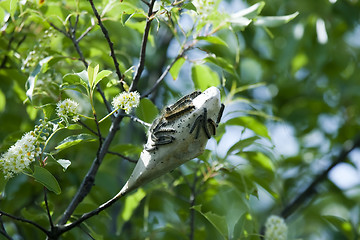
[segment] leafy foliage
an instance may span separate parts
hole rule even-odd
[[[0,152],[4,153],[26,132],[33,130],[43,118],[53,126],[42,145],[38,160],[23,173],[7,180],[0,167],[0,236],[10,239],[17,237],[43,239],[45,235],[52,238],[71,239],[89,235],[97,239],[259,239],[265,233],[260,229],[269,215],[276,214],[285,218],[289,228],[289,239],[315,239],[321,235],[329,239],[355,239],[359,237],[359,181],[351,185],[341,180],[352,175],[338,177],[339,171],[346,169],[356,172],[359,157],[357,137],[360,129],[359,114],[358,54],[360,1],[273,1],[269,2],[205,0],[181,1],[162,0],[98,1],[27,1],[5,0],[0,2],[0,23],[2,34],[0,41]],[[115,196],[130,174],[143,147],[148,126],[165,106],[193,90],[204,90],[215,85],[221,90],[225,111],[215,137],[210,141],[204,154],[123,198],[110,210],[101,209],[99,214],[85,220],[84,216]],[[111,101],[119,92],[137,90],[142,96],[139,107],[129,115],[111,108]],[[79,121],[59,116],[56,103],[67,98],[75,100],[79,105]],[[67,223],[74,227],[59,231]],[[18,218],[27,219],[31,223],[21,223]]]

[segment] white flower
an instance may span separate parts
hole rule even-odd
[[[205,18],[213,12],[215,7],[215,0],[196,0],[192,1],[192,2],[195,7],[196,7],[197,11],[197,12],[201,17],[205,17]]]
[[[277,216],[271,215],[267,220],[265,224],[265,229],[266,227],[265,234],[265,240],[286,240],[287,238],[287,233],[288,231],[287,226],[283,218]]]
[[[128,114],[130,113],[131,109],[138,106],[140,101],[140,94],[136,91],[132,92],[123,92],[119,94],[115,97],[113,99],[112,104],[115,110],[116,109],[123,109]]]
[[[66,99],[57,103],[57,107],[56,109],[58,116],[64,119],[66,119],[70,117],[70,116],[74,117],[71,119],[75,122],[79,120],[79,115],[78,117],[77,109],[79,105],[78,103],[70,99]]]
[[[36,144],[36,139],[35,135],[33,131],[27,133],[19,140],[15,144],[9,148],[9,150],[2,155],[0,159],[0,168],[3,172],[6,178],[10,178],[15,174],[21,173],[24,169],[28,167],[31,162],[35,161],[35,158],[38,154],[35,144]]]

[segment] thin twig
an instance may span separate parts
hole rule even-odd
[[[44,189],[44,199],[46,210],[48,217],[51,229],[55,228],[54,227],[54,226],[50,212],[48,204],[47,195],[47,190],[45,186]]]
[[[92,25],[86,29],[80,36],[81,37],[79,37],[75,40],[79,43],[89,32],[93,29],[95,25]]]
[[[352,142],[350,146],[348,144],[344,146],[341,152],[330,166],[314,179],[312,183],[307,187],[305,191],[300,194],[296,199],[287,206],[285,207],[281,213],[282,218],[286,218],[288,217],[296,210],[309,198],[316,192],[315,190],[316,186],[326,179],[327,179],[328,173],[338,164],[346,160],[347,157],[350,152],[356,148],[360,147],[360,137],[357,138],[357,139]]]
[[[113,60],[116,72],[117,75],[120,82],[123,83],[123,79],[124,77],[119,68],[119,64],[116,57],[114,49],[113,43],[110,38],[107,30],[103,24],[100,16],[93,2],[93,0],[88,0],[91,6],[95,16],[96,17],[98,21],[98,25],[99,25],[104,35],[104,36],[108,43],[110,50],[110,54]],[[124,88],[122,84],[121,85],[122,92],[124,89]]]
[[[80,120],[77,122],[77,123],[84,127],[92,133],[97,136],[98,136],[98,133],[92,129]]]
[[[15,216],[2,211],[1,209],[0,211],[0,216],[6,216],[15,220],[26,223],[30,224],[34,226],[43,232],[47,235],[49,235],[49,232],[44,228],[35,222],[34,222],[30,220]]]
[[[188,50],[192,49],[196,42],[193,42],[193,43],[189,45],[186,47],[182,48],[178,54],[166,68],[162,74],[156,81],[150,89],[145,93],[141,95],[141,99],[142,98],[149,96],[158,86],[165,78],[168,73],[177,60],[184,56],[184,55]]]
[[[132,159],[121,154],[116,152],[110,151],[107,152],[110,154],[115,155],[120,157],[128,161],[133,163],[137,163],[137,160]]]
[[[147,127],[149,127],[152,125],[148,123],[143,121],[140,119],[132,115],[126,114],[120,114],[125,117],[129,117],[132,121],[139,123]]]
[[[132,83],[130,87],[130,91],[134,91],[137,90],[137,85],[145,66],[146,50],[149,32],[150,32],[151,23],[153,19],[153,13],[154,15],[153,9],[155,1],[156,0],[151,0],[148,11],[148,13],[145,28],[142,40],[141,48],[140,52],[139,63],[136,70]]]

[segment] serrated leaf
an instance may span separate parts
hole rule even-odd
[[[181,57],[183,58],[180,58],[174,63],[169,72],[170,72],[170,73],[174,80],[176,80],[180,71],[180,70],[182,66],[185,62],[185,58]]]
[[[52,56],[50,56],[43,59],[37,64],[35,68],[31,73],[26,82],[26,86],[27,92],[26,90],[26,95],[31,102],[32,100],[32,99],[34,91],[36,85],[37,79],[38,74],[42,71],[42,68],[46,68],[47,63],[54,57]]]
[[[220,84],[220,80],[218,74],[210,69],[211,68],[205,65],[193,65],[191,72],[192,79],[194,83],[196,89],[199,89],[203,91],[212,86],[217,86]]]
[[[193,208],[206,218],[215,228],[224,238],[224,239],[228,239],[228,228],[226,219],[224,216],[220,216],[216,214],[210,212],[204,213],[201,210],[201,205],[196,205],[198,206],[194,206]]]
[[[299,13],[300,12],[296,12],[294,13],[289,15],[281,16],[270,16],[258,17],[254,23],[254,25],[258,26],[267,27],[276,27],[284,24],[287,23],[296,17]]]
[[[66,171],[69,166],[71,165],[71,161],[64,159],[60,159],[55,161],[57,161],[57,163],[58,163],[62,166],[64,171]]]
[[[31,175],[35,180],[43,185],[49,190],[53,192],[58,195],[61,193],[61,189],[55,177],[46,169],[42,167],[36,166],[34,166],[34,171],[33,175]]]
[[[92,135],[88,134],[82,134],[78,135],[73,135],[66,138],[62,141],[60,142],[58,146],[55,147],[55,149],[60,151],[78,144],[80,143],[89,142],[97,140],[97,138]]]
[[[140,104],[139,105],[136,109],[136,115],[142,120],[146,122],[150,123],[155,119],[159,112],[157,108],[149,99],[144,98],[140,100]]]
[[[220,38],[216,36],[201,36],[196,38],[199,40],[203,40],[206,41],[210,43],[221,45],[228,47],[227,43],[223,40]]]
[[[243,116],[235,118],[234,118],[227,121],[227,125],[237,125],[242,126],[251,130],[258,135],[270,139],[270,137],[268,133],[268,131],[265,125],[258,121],[254,118],[249,116]]]

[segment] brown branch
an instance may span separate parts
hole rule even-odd
[[[300,194],[295,200],[285,207],[281,213],[281,216],[285,219],[288,217],[301,206],[302,206],[304,202],[308,199],[316,192],[315,189],[317,186],[319,184],[326,179],[327,179],[328,174],[334,167],[340,163],[345,161],[349,153],[356,148],[360,147],[360,137],[357,137],[357,139],[351,142],[351,145],[348,144],[344,145],[342,150],[340,153],[330,166],[314,179],[312,183],[307,187],[305,191]]]
[[[98,25],[99,25],[109,46],[110,50],[110,54],[113,60],[117,76],[121,83],[123,83],[123,79],[124,77],[119,68],[119,64],[116,57],[114,49],[113,43],[110,38],[107,30],[103,24],[100,16],[93,2],[93,0],[88,0],[91,6],[95,16],[96,17],[98,21]],[[121,85],[122,92],[124,89],[124,88],[122,84]]]
[[[132,159],[121,154],[116,152],[110,151],[107,152],[110,154],[115,155],[120,157],[128,161],[133,163],[137,163],[137,160]]]
[[[130,87],[130,91],[133,91],[137,90],[137,85],[145,66],[146,50],[149,32],[150,32],[151,23],[153,19],[153,13],[154,15],[153,9],[155,1],[156,0],[151,0],[149,6],[147,18],[144,32],[142,40],[141,48],[140,52],[139,63],[136,70],[132,83]]]

